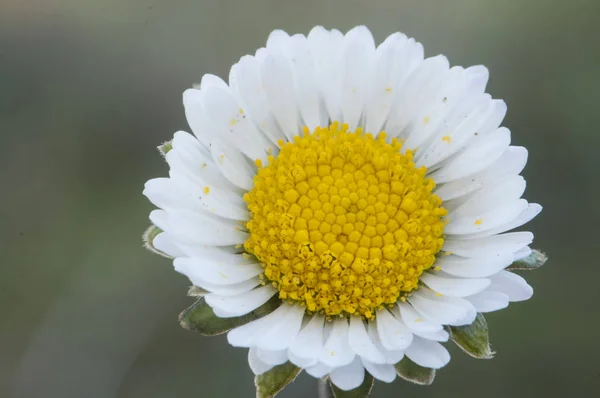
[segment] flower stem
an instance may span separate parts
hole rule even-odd
[[[327,379],[325,378],[320,378],[322,379],[318,379],[317,392],[317,397],[320,398],[331,398],[331,394]]]

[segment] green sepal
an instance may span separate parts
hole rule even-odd
[[[420,366],[405,356],[402,360],[395,365],[395,369],[398,376],[399,376],[405,380],[419,385],[431,385],[435,378],[436,370]]]
[[[524,258],[514,262],[508,267],[506,269],[510,271],[521,270],[533,270],[541,267],[548,259],[547,255],[540,251],[534,249],[528,256]]]
[[[167,141],[157,147],[158,151],[160,152],[163,157],[165,157],[168,152],[173,149],[172,142],[173,141]]]
[[[277,395],[282,389],[296,378],[302,369],[289,362],[284,363],[284,364],[276,366],[264,373],[255,377],[256,395],[257,398],[271,398]]]
[[[188,290],[188,291],[187,295],[191,297],[202,297],[210,292],[197,286],[191,286]]]
[[[363,383],[358,387],[352,390],[346,391],[340,389],[334,384],[329,379],[329,384],[332,394],[334,398],[364,398],[368,397],[373,387],[374,383],[374,379],[372,375],[365,371]]]
[[[157,235],[163,232],[161,229],[154,225],[152,225],[146,229],[142,236],[144,243],[144,247],[148,250],[154,253],[162,256],[168,258],[173,258],[165,253],[155,248],[153,242]]]
[[[203,335],[210,336],[218,335],[262,317],[272,312],[280,306],[281,302],[276,295],[264,304],[248,314],[239,317],[227,318],[220,318],[215,315],[211,307],[205,302],[204,298],[200,298],[191,306],[182,312],[179,316],[180,325],[185,329],[198,332]]]
[[[451,338],[455,343],[459,347],[468,354],[475,358],[482,359],[490,359],[494,356],[494,352],[490,348],[487,322],[482,314],[478,313],[472,324],[468,325],[455,327],[451,326],[447,329]]]

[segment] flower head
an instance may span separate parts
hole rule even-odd
[[[356,27],[345,35],[316,26],[307,37],[275,30],[255,56],[244,56],[231,69],[228,83],[213,75],[205,75],[199,87],[184,92],[185,113],[194,135],[178,131],[171,142],[161,147],[170,168],[169,178],[148,180],[144,193],[159,209],[150,213],[153,225],[146,235],[149,247],[174,259],[175,269],[189,277],[201,299],[182,315],[182,325],[211,335],[226,332],[230,345],[249,348],[249,363],[260,388],[281,388],[302,369],[315,377],[328,376],[334,389],[370,391],[373,378],[389,383],[399,376],[423,384],[432,383],[434,371],[446,365],[451,358],[442,344],[450,338],[475,357],[491,357],[483,313],[505,308],[510,301],[527,300],[533,289],[509,268],[532,268],[546,261],[542,254],[528,248],[534,237],[530,232],[507,232],[530,221],[542,208],[521,198],[526,182],[519,174],[527,161],[526,148],[510,146],[510,130],[500,126],[506,111],[505,103],[484,93],[489,74],[483,66],[450,68],[445,56],[424,59],[422,45],[401,34],[393,34],[377,47],[367,27]],[[271,383],[260,383],[267,375]]]

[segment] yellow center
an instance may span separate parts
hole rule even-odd
[[[278,142],[281,149],[277,157],[270,156],[266,167],[257,161],[259,168],[254,180],[254,187],[244,197],[253,218],[246,225],[251,235],[244,245],[247,252],[254,254],[264,266],[263,282],[275,285],[281,299],[305,305],[308,311],[322,313],[328,316],[355,314],[370,319],[382,305],[394,303],[416,288],[422,272],[431,267],[443,243],[444,216],[448,213],[441,206],[442,201],[432,191],[435,185],[433,180],[425,177],[426,169],[414,167],[411,150],[401,154],[402,144],[396,138],[387,143],[383,131],[376,138],[359,130],[350,133],[345,125],[334,123],[328,128],[318,128],[311,134],[306,127],[303,135],[294,137],[294,142]]]

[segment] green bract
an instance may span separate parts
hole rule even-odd
[[[534,249],[529,256],[526,257],[511,264],[506,270],[533,270],[538,268],[542,266],[546,262],[548,257],[542,252]]]
[[[491,359],[495,353],[490,349],[487,323],[483,315],[478,313],[476,318],[472,324],[464,326],[455,327],[451,326],[448,330],[453,341],[464,351],[468,354],[476,358],[483,359]]]
[[[295,379],[301,371],[302,369],[288,362],[284,363],[286,364],[279,365],[266,372],[255,377],[256,393],[256,398],[271,398],[281,391],[284,387]]]
[[[426,368],[416,364],[408,358],[404,357],[400,362],[395,365],[396,372],[399,376],[405,380],[421,385],[431,385],[434,380],[436,372],[435,369]]]
[[[145,248],[154,253],[168,258],[173,258],[165,253],[155,248],[153,242],[157,235],[163,232],[162,230],[154,225],[150,225],[143,234],[143,239]]]
[[[204,298],[199,298],[195,303],[180,314],[179,319],[181,326],[187,330],[196,331],[204,335],[211,336],[218,335],[262,317],[274,311],[282,302],[275,296],[255,310],[245,315],[239,317],[225,318],[220,318],[215,315],[213,309],[205,302]]]

